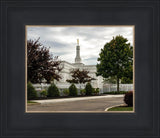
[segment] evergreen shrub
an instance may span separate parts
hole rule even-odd
[[[69,95],[72,96],[77,96],[77,89],[75,85],[74,84],[71,84],[70,88],[69,86]]]
[[[92,95],[93,91],[92,85],[89,83],[87,83],[85,88],[86,94],[87,95]]]
[[[31,82],[28,82],[27,87],[27,98],[28,100],[32,100],[36,98],[37,98],[37,93]]]
[[[46,96],[51,97],[56,97],[60,96],[59,90],[55,84],[53,82],[49,87],[47,93],[48,91],[48,95]]]

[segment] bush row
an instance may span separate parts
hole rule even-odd
[[[53,82],[49,87],[47,91],[45,90],[41,91],[40,95],[42,96],[40,97],[56,97],[60,96],[60,93],[58,88],[57,87]],[[98,95],[99,93],[99,88],[96,88],[96,89],[92,87],[93,86],[89,83],[87,83],[85,87],[85,89],[81,89],[80,92],[81,95],[88,95],[86,96],[94,95]],[[70,84],[72,85],[68,88],[70,89],[64,89],[63,91],[63,95],[66,96],[77,96],[78,94],[78,90],[74,84]],[[37,94],[35,89],[30,82],[28,82],[27,89],[28,94],[27,97],[28,95],[28,100],[35,99],[37,98]]]
[[[56,97],[60,96],[60,94],[59,90],[53,82],[50,87],[49,87],[47,91],[45,90],[44,90],[40,93],[41,95],[41,97]],[[99,94],[99,90],[98,88],[94,89],[90,83],[86,83],[88,84],[86,85],[85,89],[81,89],[80,92],[81,95],[95,95]],[[127,92],[119,92],[120,93],[114,92],[110,92],[111,95],[111,93],[114,94],[123,94],[125,93],[124,100],[125,103],[129,106],[133,106],[133,92],[131,91]],[[37,93],[35,89],[31,83],[32,82],[28,82],[27,87],[27,94],[28,92],[27,96],[28,100],[36,99],[37,97]],[[78,91],[75,85],[73,84],[68,88],[70,89],[64,89],[63,92],[64,96],[77,96]]]

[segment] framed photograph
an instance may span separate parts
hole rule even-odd
[[[134,1],[128,0],[110,1],[106,0],[98,1],[89,0],[85,1],[58,1],[50,0],[46,1],[40,0],[30,1],[10,1],[6,0],[1,2],[1,49],[1,57],[0,104],[0,138],[7,137],[33,138],[38,137],[50,138],[65,137],[84,138],[95,137],[128,138],[132,137],[139,138],[160,138],[159,91],[159,43],[159,35],[160,31],[159,26],[160,5],[159,0]]]
[[[26,38],[26,111],[31,113],[46,112],[94,112],[108,113],[113,112],[134,112],[134,69],[134,38],[135,26],[131,25],[122,26],[92,25],[48,25],[33,25],[27,25],[25,30]],[[76,37],[78,38],[76,43]]]

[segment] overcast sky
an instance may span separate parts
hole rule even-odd
[[[76,52],[77,39],[79,39],[80,51],[81,58],[83,63],[87,65],[96,65],[97,63],[97,59],[99,55],[100,49],[108,42],[114,37],[112,36],[123,35],[126,39],[127,37],[129,44],[130,42],[132,46],[133,44],[133,27],[125,26],[127,27],[103,27],[88,27],[84,26],[78,27],[69,26],[63,27],[59,27],[55,26],[51,27],[41,27],[35,26],[29,27],[28,25],[27,30],[27,39],[31,39],[35,40],[39,37],[40,37],[40,41],[44,46],[49,47],[50,47],[50,51],[53,55],[54,56],[59,56],[59,59],[67,61],[71,63],[74,63]]]

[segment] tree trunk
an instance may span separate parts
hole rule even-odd
[[[119,78],[117,76],[117,92],[119,92]]]

